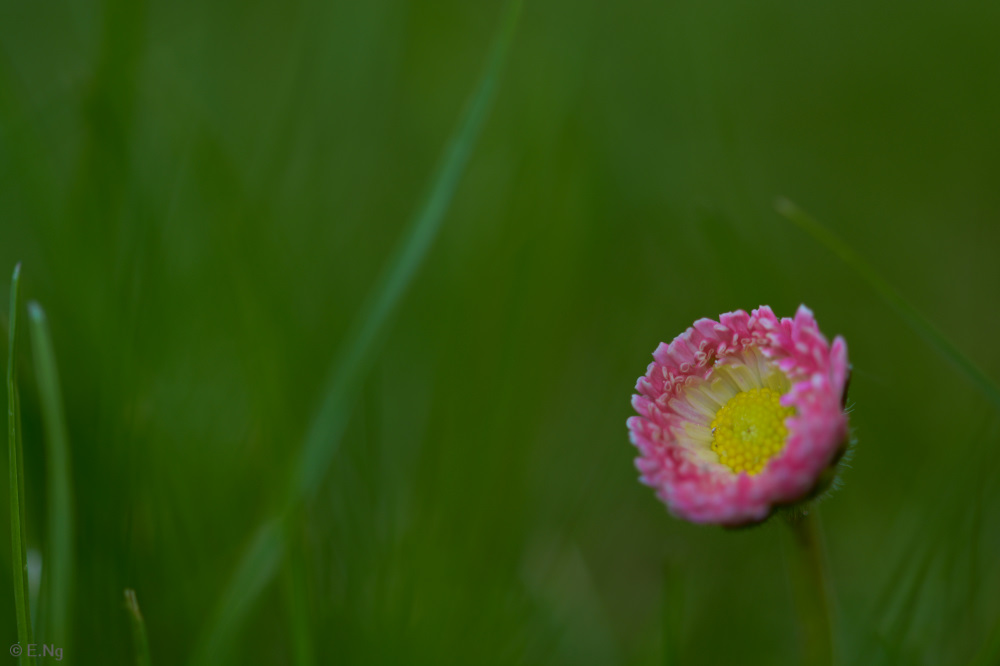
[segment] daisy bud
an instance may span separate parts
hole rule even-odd
[[[848,442],[848,419],[844,409],[849,368],[845,341],[839,336],[830,345],[819,329],[810,310],[801,305],[794,318],[778,319],[769,307],[763,305],[750,314],[741,310],[721,315],[718,321],[701,318],[669,344],[660,343],[645,375],[638,380],[632,403],[639,415],[627,420],[630,438],[641,454],[636,460],[641,482],[652,487],[675,516],[693,522],[738,526],[764,521],[776,508],[809,499],[829,487]]]

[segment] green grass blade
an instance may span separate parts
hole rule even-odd
[[[144,620],[139,607],[135,591],[131,589],[124,590],[125,605],[129,618],[135,655],[135,666],[151,666],[148,638]]]
[[[940,354],[958,368],[996,407],[1000,408],[1000,388],[977,366],[951,342],[927,319],[917,309],[911,305],[856,252],[845,242],[788,199],[779,198],[774,205],[778,213],[793,223],[831,251],[856,272],[920,335]]]
[[[483,127],[497,89],[503,64],[512,39],[523,0],[509,0],[498,36],[493,45],[483,73],[458,126],[448,144],[425,197],[409,224],[403,238],[351,327],[328,375],[321,402],[307,432],[289,492],[287,512],[293,512],[301,501],[313,495],[320,485],[337,450],[361,383],[374,358],[387,324],[436,237]],[[284,550],[271,544],[265,553],[259,538],[243,556],[236,575],[232,578],[195,657],[195,664],[217,664],[224,661],[228,647],[251,603],[277,571]],[[256,582],[252,594],[240,589],[243,577]]]
[[[497,88],[504,61],[512,39],[522,0],[510,0],[503,23],[492,49],[483,74],[460,123],[448,144],[423,202],[410,222],[406,234],[357,317],[332,367],[324,392],[324,397],[308,432],[298,467],[298,476],[293,491],[299,498],[310,496],[318,488],[336,451],[361,381],[376,352],[377,346],[387,322],[424,259],[438,232],[482,129]]]
[[[47,553],[44,562],[47,572],[47,594],[41,608],[45,614],[39,621],[47,628],[46,642],[61,647],[66,646],[69,635],[69,614],[72,584],[72,565],[74,557],[69,444],[58,373],[47,317],[42,308],[34,301],[28,304],[28,310],[36,378],[38,383],[43,423],[45,430],[48,514],[48,530]]]
[[[233,575],[211,623],[212,631],[206,634],[197,649],[193,663],[198,665],[213,666],[224,663],[243,618],[253,603],[272,579],[279,567],[284,554],[284,518],[277,518],[264,523],[258,531]]]
[[[11,281],[8,344],[7,388],[8,394],[8,435],[11,535],[14,592],[18,642],[24,647],[33,642],[28,586],[24,499],[23,450],[21,438],[20,404],[16,365],[17,355],[17,331],[19,300],[19,288],[21,267],[19,263],[14,269]]]

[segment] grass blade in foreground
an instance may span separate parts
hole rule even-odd
[[[480,134],[493,99],[521,5],[521,0],[510,0],[499,35],[492,48],[485,70],[456,131],[450,140],[423,202],[408,226],[407,232],[355,320],[333,365],[325,387],[323,400],[309,429],[299,463],[292,500],[308,497],[318,488],[336,451],[360,384],[375,355],[376,343],[383,333],[387,322],[426,255],[440,227]]]
[[[851,247],[790,200],[780,197],[775,204],[777,212],[807,233],[830,250],[855,271],[933,347],[945,358],[957,366],[996,407],[1000,408],[1000,388],[915,308],[911,305],[863,259]]]
[[[72,582],[73,544],[73,527],[68,437],[56,361],[46,315],[38,303],[30,302],[28,307],[35,371],[38,384],[45,435],[46,452],[48,515],[48,539],[44,565],[47,569],[47,594],[41,608],[45,615],[39,622],[48,630],[44,641],[64,648],[69,637],[69,613]]]
[[[133,640],[136,666],[151,666],[148,638],[143,617],[139,608],[136,595],[134,589],[126,589],[124,592],[125,604],[129,617]]]
[[[481,131],[496,92],[503,64],[513,36],[522,1],[510,0],[506,7],[503,22],[480,80],[457,128],[446,148],[423,202],[410,222],[404,237],[351,327],[329,373],[321,401],[306,436],[284,510],[276,522],[284,522],[287,516],[296,511],[300,502],[314,494],[321,483],[337,450],[364,375],[372,362],[387,323],[424,259],[438,232]],[[223,662],[229,645],[250,605],[276,573],[284,548],[257,538],[243,555],[236,574],[231,579],[193,660],[195,664],[218,664]],[[242,589],[245,580],[254,581],[253,589]]]
[[[19,263],[14,269],[11,281],[8,348],[7,388],[8,396],[8,431],[11,539],[16,620],[18,642],[24,649],[33,642],[27,577],[24,496],[23,451],[21,437],[20,405],[16,366],[17,354],[17,329],[19,302],[19,284],[21,267]]]

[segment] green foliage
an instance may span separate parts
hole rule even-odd
[[[625,428],[631,391],[655,347],[703,316],[767,303],[786,316],[804,301],[829,335],[844,334],[854,368],[850,399],[856,448],[840,489],[823,503],[840,664],[991,663],[1000,628],[1000,440],[995,423],[1000,287],[998,170],[1000,93],[988,64],[1000,60],[1000,8],[990,3],[799,3],[527,2],[489,113],[460,178],[433,176],[478,84],[505,2],[108,2],[89,6],[0,2],[0,267],[23,262],[20,296],[43,304],[48,317],[71,457],[46,449],[53,404],[35,344],[16,343],[20,397],[23,481],[8,512],[22,531],[0,583],[2,599],[33,598],[16,557],[43,559],[37,643],[50,642],[52,567],[72,568],[65,658],[81,664],[135,662],[134,616],[122,611],[123,589],[141,599],[151,663],[300,663],[795,664],[796,620],[777,528],[725,531],[678,523],[637,481]],[[772,210],[777,194],[793,199],[879,280],[877,285]],[[316,425],[344,359],[357,365],[337,397],[336,428]],[[434,221],[414,264],[397,261],[416,218]],[[0,604],[0,623],[13,644],[30,613],[12,601]],[[51,515],[72,516],[71,552],[47,524]],[[425,197],[430,184],[448,181],[444,207]],[[282,518],[291,495],[301,501],[293,520]],[[901,302],[920,315],[917,323],[893,310]],[[230,637],[214,642],[220,620]]]

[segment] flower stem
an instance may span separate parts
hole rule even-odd
[[[795,599],[797,622],[802,642],[802,663],[807,666],[830,666],[834,663],[833,656],[832,626],[830,609],[832,597],[830,580],[819,516],[815,509],[799,514],[785,516],[791,533],[791,546],[788,560],[788,570]]]

